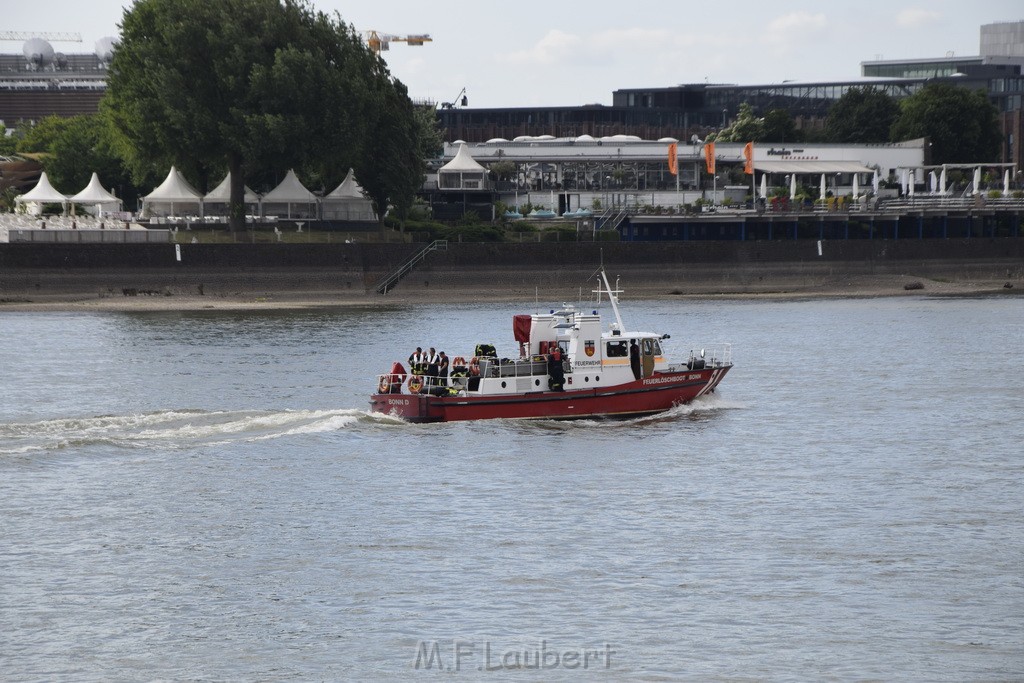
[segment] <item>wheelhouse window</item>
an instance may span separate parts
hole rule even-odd
[[[628,346],[626,340],[621,340],[617,341],[613,341],[607,342],[606,349],[606,358],[622,358],[628,356]]]

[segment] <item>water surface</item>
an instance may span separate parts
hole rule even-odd
[[[1024,456],[1022,450],[1024,298],[623,303],[627,326],[668,332],[679,355],[708,342],[732,341],[735,367],[715,395],[662,416],[629,421],[531,422],[413,425],[366,412],[376,375],[420,345],[467,357],[476,342],[493,342],[503,356],[513,354],[511,315],[533,307],[442,305],[384,311],[355,310],[239,313],[0,313],[3,385],[0,416],[0,664],[7,680],[378,680],[437,675],[438,660],[456,678],[518,675],[509,666],[534,664],[543,647],[544,679],[581,680],[599,673],[610,680],[822,679],[1009,680],[1024,678]]]

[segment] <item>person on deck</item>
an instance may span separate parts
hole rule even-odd
[[[549,384],[551,391],[564,391],[564,370],[562,360],[561,350],[556,344],[550,352],[548,363]]]
[[[426,369],[425,374],[427,378],[426,383],[427,386],[436,386],[439,372],[439,356],[433,347],[431,347],[426,355],[425,361],[426,365]]]
[[[641,379],[642,373],[642,369],[640,355],[640,350],[636,340],[631,340],[629,351],[630,363],[635,379]]]
[[[410,355],[408,359],[410,366],[410,373],[414,375],[422,375],[424,371],[423,368],[425,355],[424,357],[421,347],[417,347],[414,353]]]
[[[444,351],[439,352],[438,373],[438,386],[448,386],[450,362]]]

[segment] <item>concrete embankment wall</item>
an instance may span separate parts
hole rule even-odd
[[[442,291],[474,291],[532,297],[536,290],[560,295],[575,291],[603,262],[611,276],[621,275],[633,294],[770,292],[829,285],[850,277],[900,275],[951,281],[1020,281],[1024,276],[1024,238],[970,239],[959,240],[823,241],[820,256],[817,241],[592,243],[450,244],[447,252],[432,252],[395,290],[395,294],[435,296]],[[181,245],[181,261],[177,261],[175,245],[126,244],[62,245],[0,244],[0,297],[71,294],[119,295],[125,290],[176,294],[251,295],[290,293],[373,295],[374,284],[424,246],[379,244]]]

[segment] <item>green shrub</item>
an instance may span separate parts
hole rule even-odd
[[[559,226],[546,229],[541,236],[541,241],[550,242],[572,242],[577,241],[577,231],[573,228]]]

